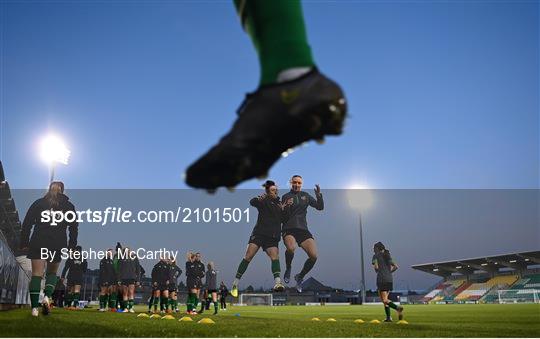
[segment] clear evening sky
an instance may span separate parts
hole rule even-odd
[[[181,176],[186,167],[229,129],[245,92],[252,91],[258,82],[259,71],[256,54],[247,35],[242,30],[231,1],[159,1],[1,1],[1,63],[0,156],[12,189],[45,187],[48,177],[47,169],[36,154],[40,138],[51,131],[63,137],[73,153],[69,165],[58,168],[57,175],[70,188],[186,188]],[[305,1],[304,10],[309,39],[318,67],[345,87],[351,113],[343,137],[328,139],[324,146],[309,145],[276,164],[270,174],[285,191],[287,179],[296,172],[304,176],[307,190],[318,182],[323,189],[362,186],[372,188],[539,188],[539,2],[531,1]],[[478,240],[468,248],[467,257],[501,253],[500,249],[521,251],[524,237],[539,241],[537,228],[518,229],[522,237],[507,237],[502,245]],[[409,245],[427,253],[428,245],[420,241]],[[454,225],[456,233],[473,227],[465,222]],[[259,188],[259,181],[249,181],[240,187]],[[411,264],[430,260],[424,256],[407,261]],[[18,203],[21,213],[28,207]],[[246,241],[248,234],[238,235]]]

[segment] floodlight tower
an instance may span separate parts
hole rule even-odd
[[[49,183],[54,181],[55,169],[57,163],[68,165],[69,159],[71,153],[65,144],[62,139],[55,135],[49,134],[43,138],[40,144],[40,156],[44,162],[48,165],[49,171],[50,179]]]
[[[363,235],[362,212],[369,208],[372,204],[373,201],[371,193],[366,186],[362,185],[352,185],[347,191],[347,196],[350,207],[356,211],[357,211],[359,219],[360,254],[361,264],[361,294],[362,302],[364,304],[366,295],[365,272],[364,256]]]

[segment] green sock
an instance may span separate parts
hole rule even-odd
[[[199,298],[196,296],[198,295],[194,295],[194,300],[193,302],[194,306],[193,306],[195,310],[197,309],[199,302]]]
[[[100,295],[99,298],[99,308],[101,309],[105,308],[105,305],[106,295]]]
[[[178,309],[178,301],[179,300],[175,299],[173,301],[174,310]]]
[[[73,305],[74,307],[78,307],[79,306],[79,302],[80,292],[75,292],[77,293],[73,293]]]
[[[241,279],[242,275],[244,274],[247,269],[248,266],[250,262],[244,259],[243,258],[241,262],[239,265],[237,270],[236,277],[237,279]]]
[[[235,0],[235,5],[240,16],[244,28],[249,35],[258,53],[261,70],[260,85],[270,84],[275,82],[279,73],[283,70],[298,67],[314,67],[314,62],[310,47],[307,41],[307,35],[300,0]]]
[[[58,278],[55,273],[47,273],[46,276],[44,293],[47,297],[51,298],[55,288]]]
[[[190,292],[188,296],[188,311],[192,311],[194,308],[194,293],[192,293]]]
[[[158,311],[157,310],[160,299],[159,297],[154,297],[153,303],[154,305],[154,312]]]
[[[32,276],[29,285],[29,289],[31,304],[31,308],[35,308],[39,307],[39,297],[41,289],[41,283],[42,277],[40,276]]]
[[[390,306],[391,308],[396,310],[397,309],[397,305],[395,305],[391,300],[388,304],[389,308]]]
[[[167,308],[168,298],[163,296],[162,295],[160,302],[160,309],[161,311],[165,311]]]
[[[152,294],[148,302],[148,310],[150,311],[154,301],[154,297]]]
[[[271,261],[271,268],[274,278],[276,278],[280,277],[280,263],[279,259],[277,259]]]
[[[131,300],[128,300],[128,309],[132,309],[134,304],[134,300],[133,299],[129,299]]]
[[[216,301],[212,303],[214,304],[214,310],[216,314],[218,311],[218,302]]]
[[[117,307],[117,294],[115,293],[111,293],[109,296],[109,308],[114,309],[118,308]]]
[[[391,317],[390,312],[390,307],[386,306],[384,306],[386,317],[388,320]]]
[[[122,309],[126,309],[127,307],[127,300],[122,299],[120,303],[120,308]]]

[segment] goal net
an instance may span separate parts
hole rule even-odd
[[[241,294],[239,300],[239,304],[241,305],[256,306],[260,305],[267,306],[272,306],[273,304],[273,298],[272,294]]]
[[[512,289],[508,290],[498,290],[498,300],[500,304],[515,303],[540,303],[540,299],[539,296],[540,290],[532,289]]]

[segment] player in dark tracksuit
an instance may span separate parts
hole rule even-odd
[[[151,274],[153,295],[153,299],[151,298],[149,306],[149,312],[150,310],[150,306],[153,302],[154,309],[154,313],[157,313],[158,304],[160,304],[160,309],[161,313],[165,312],[166,306],[168,302],[168,295],[170,268],[170,266],[167,261],[163,256],[159,262],[155,264],[152,270]]]
[[[207,265],[206,277],[205,282],[205,286],[207,290],[208,295],[208,299],[211,299],[214,305],[214,315],[218,314],[217,287],[217,272],[215,269],[214,263],[211,260]]]
[[[104,258],[100,260],[99,271],[99,279],[100,293],[99,297],[100,307],[99,311],[103,312],[106,311],[107,306],[109,298],[112,294],[117,292],[113,288],[117,285],[118,279],[114,268],[113,259],[113,253],[112,249],[108,249]],[[113,307],[111,305],[111,310]]]
[[[187,310],[187,314],[197,314],[196,308],[199,302],[199,296],[200,290],[202,286],[202,279],[205,275],[205,269],[204,265],[201,261],[201,257],[200,253],[188,252],[186,266],[186,283],[188,291]]]
[[[315,185],[315,198],[306,192],[302,191],[303,178],[299,175],[295,175],[290,179],[291,190],[282,197],[284,208],[284,221],[282,227],[282,232],[286,250],[285,256],[286,260],[286,270],[284,276],[285,283],[289,283],[293,257],[297,244],[305,251],[308,256],[300,273],[295,276],[297,292],[302,292],[302,284],[304,276],[312,269],[317,259],[317,250],[315,241],[312,234],[309,232],[306,217],[308,207],[312,207],[318,210],[324,210],[324,203],[322,194],[319,185]]]
[[[83,282],[83,276],[87,269],[88,265],[88,261],[75,257],[80,255],[82,250],[81,246],[77,246],[73,252],[74,253],[73,258],[69,258],[66,262],[61,274],[61,278],[65,280],[67,272],[67,283],[68,293],[67,307],[72,310],[77,308],[79,304],[81,286]]]
[[[29,290],[31,305],[31,312],[32,316],[38,316],[39,298],[41,291],[41,282],[45,273],[45,282],[44,297],[42,301],[43,313],[46,316],[50,310],[50,304],[55,285],[58,279],[57,274],[61,259],[60,252],[65,247],[73,248],[77,245],[78,227],[78,223],[63,221],[51,226],[51,221],[43,220],[40,215],[45,211],[66,212],[70,211],[75,212],[75,208],[67,196],[63,194],[64,190],[64,183],[57,181],[50,183],[48,192],[44,197],[37,200],[31,205],[27,212],[22,225],[20,240],[20,247],[23,253],[27,253],[27,258],[32,260],[32,275],[29,285]],[[47,260],[42,259],[41,254],[42,249],[56,252],[55,258]],[[69,239],[65,233],[69,230]]]
[[[397,311],[399,320],[403,320],[403,307],[395,305],[388,297],[393,288],[393,282],[392,273],[398,269],[398,265],[393,260],[389,252],[381,242],[377,242],[374,246],[374,253],[372,261],[373,267],[377,274],[377,287],[380,298],[384,305],[386,317],[385,322],[391,322],[390,309],[391,307]]]
[[[281,282],[280,273],[279,251],[278,246],[280,240],[281,224],[283,220],[283,206],[278,195],[278,188],[274,181],[268,179],[263,185],[265,193],[250,200],[250,205],[258,209],[258,213],[257,222],[251,234],[247,248],[244,257],[238,267],[236,275],[231,288],[231,294],[234,298],[238,296],[238,283],[247,269],[248,265],[261,247],[267,254],[271,261],[271,268],[274,278],[274,291],[279,292],[283,291],[284,287]]]
[[[121,284],[122,290],[122,298],[121,307],[125,313],[126,312],[134,313],[133,304],[134,306],[134,301],[135,285],[139,283],[141,275],[141,266],[135,252],[130,250],[128,247],[124,247],[122,250],[124,255],[119,259],[118,266],[118,278]]]
[[[169,271],[169,283],[168,287],[169,295],[169,304],[170,308],[174,313],[178,312],[178,299],[177,301],[178,284],[177,284],[179,276],[181,275],[182,271],[176,264],[176,260],[171,260],[169,263],[170,266]]]
[[[220,290],[219,288],[220,296],[220,305],[221,309],[226,311],[227,307],[226,303],[226,299],[228,295],[229,292],[226,286],[223,281],[222,281],[220,285]]]

